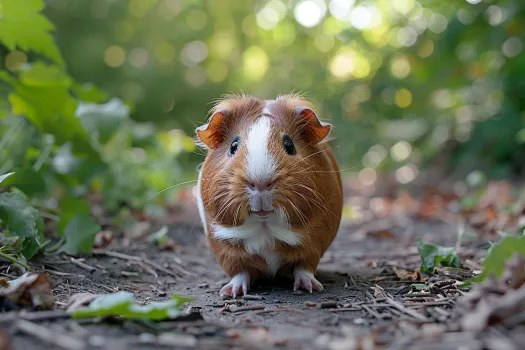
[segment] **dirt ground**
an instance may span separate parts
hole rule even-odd
[[[452,245],[456,243],[458,228],[456,224],[437,220],[419,220],[409,216],[388,218],[388,229],[383,229],[384,222],[378,219],[362,224],[343,224],[335,241],[322,259],[318,275],[325,288],[324,293],[293,292],[293,281],[280,281],[256,286],[247,298],[225,300],[219,296],[219,290],[228,280],[210,252],[198,220],[186,220],[168,225],[168,235],[175,243],[172,249],[162,250],[148,242],[147,235],[137,238],[116,237],[108,247],[97,249],[93,255],[81,260],[83,267],[71,262],[70,257],[51,255],[44,256],[31,263],[35,270],[48,273],[52,279],[58,309],[63,309],[70,296],[82,292],[104,294],[122,290],[133,292],[139,301],[166,300],[173,293],[197,298],[185,306],[186,316],[179,320],[158,323],[98,320],[74,320],[58,317],[27,318],[42,331],[37,335],[18,329],[12,313],[0,315],[0,326],[9,331],[15,350],[44,349],[99,349],[116,350],[169,348],[174,349],[372,349],[481,349],[492,334],[478,335],[454,331],[456,316],[456,298],[464,293],[454,282],[459,278],[446,271],[426,281],[433,288],[422,293],[410,286],[416,282],[399,280],[393,269],[417,270],[421,261],[415,245],[418,238],[425,238],[441,244]],[[482,251],[478,241],[463,244],[460,256],[463,262],[468,260],[475,267]],[[153,225],[149,231],[155,231],[159,225]]]

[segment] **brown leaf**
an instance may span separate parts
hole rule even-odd
[[[0,327],[0,350],[13,350],[13,348],[10,337],[8,333],[5,329],[1,329]]]
[[[396,236],[388,229],[379,229],[381,230],[373,231],[367,231],[368,235],[378,239],[384,239],[395,240],[396,238]]]
[[[409,271],[401,268],[395,267],[393,267],[394,272],[399,280],[402,281],[414,281],[414,282],[418,281],[422,281],[422,279],[420,271]]]
[[[68,307],[67,310],[69,312],[79,307],[83,306],[87,306],[95,299],[100,295],[97,295],[92,293],[86,292],[84,293],[78,293],[71,296],[67,302],[66,305]]]
[[[51,290],[51,284],[47,274],[34,273],[30,272],[25,274],[18,278],[7,282],[9,286],[0,288],[0,296],[6,297],[14,303],[22,307],[27,307],[29,306],[41,309],[51,309],[54,304],[54,297]]]
[[[112,241],[115,236],[115,232],[108,230],[103,230],[96,234],[95,238],[94,247],[97,248],[102,248],[107,246]]]
[[[388,296],[384,289],[380,286],[376,284],[373,288],[374,290],[374,296],[376,299],[387,298]]]
[[[459,303],[466,309],[461,321],[462,328],[469,331],[481,331],[490,326],[498,324],[502,324],[507,327],[511,328],[523,322],[519,317],[516,319],[517,316],[525,312],[525,258],[516,254],[506,263],[503,277],[498,280],[494,279],[490,279],[479,285],[475,285],[472,291],[460,299]]]

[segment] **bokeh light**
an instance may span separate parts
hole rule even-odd
[[[304,0],[297,4],[294,10],[294,14],[297,21],[303,26],[308,28],[313,27],[319,24],[325,15],[326,11],[326,6],[323,0]]]

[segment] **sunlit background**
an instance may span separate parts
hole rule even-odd
[[[111,95],[130,103],[132,119],[141,123],[135,134],[138,138],[131,147],[117,153],[129,163],[148,168],[145,178],[129,178],[129,169],[124,164],[119,171],[131,184],[140,181],[153,191],[193,176],[195,167],[203,158],[191,142],[194,128],[205,120],[211,102],[225,93],[244,92],[267,98],[291,91],[304,92],[320,109],[320,117],[335,124],[334,145],[342,168],[350,168],[345,174],[356,175],[363,185],[373,185],[382,173],[390,172],[399,184],[410,184],[420,178],[423,170],[434,164],[437,156],[450,155],[444,162],[452,168],[465,170],[482,169],[495,176],[519,174],[524,163],[525,56],[523,52],[525,25],[525,3],[521,0],[484,1],[480,0],[364,0],[282,0],[260,1],[238,0],[48,0],[45,13],[56,26],[56,37],[71,76],[78,82],[93,82]],[[13,71],[27,60],[23,52],[13,51],[4,57],[5,67]],[[141,142],[141,136],[151,135],[156,130],[155,143]]]

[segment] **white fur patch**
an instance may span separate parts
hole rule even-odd
[[[217,225],[213,225],[213,234],[215,238],[220,239],[238,241],[242,242],[245,248],[248,253],[261,256],[266,260],[269,271],[273,276],[277,271],[281,264],[281,259],[275,251],[275,243],[279,241],[292,246],[297,246],[302,242],[302,238],[296,233],[290,230],[284,213],[281,209],[277,209],[276,213],[264,219],[251,215],[242,226],[234,227],[224,227]]]
[[[270,119],[264,115],[259,117],[249,130],[246,142],[247,150],[247,161],[246,168],[247,176],[251,181],[260,182],[270,181],[275,174],[275,159],[269,154],[268,147],[268,141],[271,129]]]
[[[202,222],[205,234],[208,234],[205,214],[204,205],[201,194],[201,187],[202,169],[198,174],[198,178],[196,192],[196,197],[199,214],[201,221]]]

